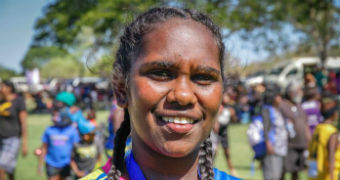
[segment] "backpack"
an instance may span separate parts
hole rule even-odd
[[[264,130],[263,119],[261,115],[257,115],[259,116],[255,116],[252,121],[247,130],[247,133],[248,141],[252,148],[254,152],[254,158],[256,159],[260,159],[264,157],[266,153],[266,145],[264,137]],[[264,108],[268,108],[269,110],[269,116],[271,121],[274,121],[274,115],[273,108],[270,106],[264,106]],[[274,132],[271,130],[269,133],[269,139],[273,141],[274,140],[273,135]]]

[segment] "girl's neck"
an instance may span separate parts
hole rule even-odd
[[[198,179],[198,155],[199,149],[195,150],[186,157],[178,158],[171,158],[163,155],[153,150],[149,147],[140,139],[132,141],[132,151],[135,158],[144,175],[147,180],[157,180],[155,179],[170,180],[191,179],[193,180]],[[135,135],[135,138],[140,138]]]

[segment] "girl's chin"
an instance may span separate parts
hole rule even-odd
[[[187,147],[189,146],[182,147],[173,145],[170,147],[164,147],[162,151],[160,153],[166,156],[173,158],[180,158],[188,156],[189,154],[193,152],[195,148],[193,147]]]

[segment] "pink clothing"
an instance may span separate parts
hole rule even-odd
[[[105,174],[108,174],[111,168],[112,165],[111,161],[112,163],[112,158],[110,158],[105,164],[102,168]],[[129,180],[123,177],[120,177],[120,180]]]
[[[112,164],[111,161],[112,163],[112,158],[110,158],[105,164],[102,168],[105,174],[108,174],[111,168]]]

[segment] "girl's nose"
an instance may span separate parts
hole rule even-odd
[[[171,103],[176,103],[182,106],[193,105],[196,103],[197,103],[197,98],[193,88],[191,87],[190,83],[191,83],[189,78],[185,77],[184,77],[177,79],[174,86],[168,94],[167,97],[167,101]]]

